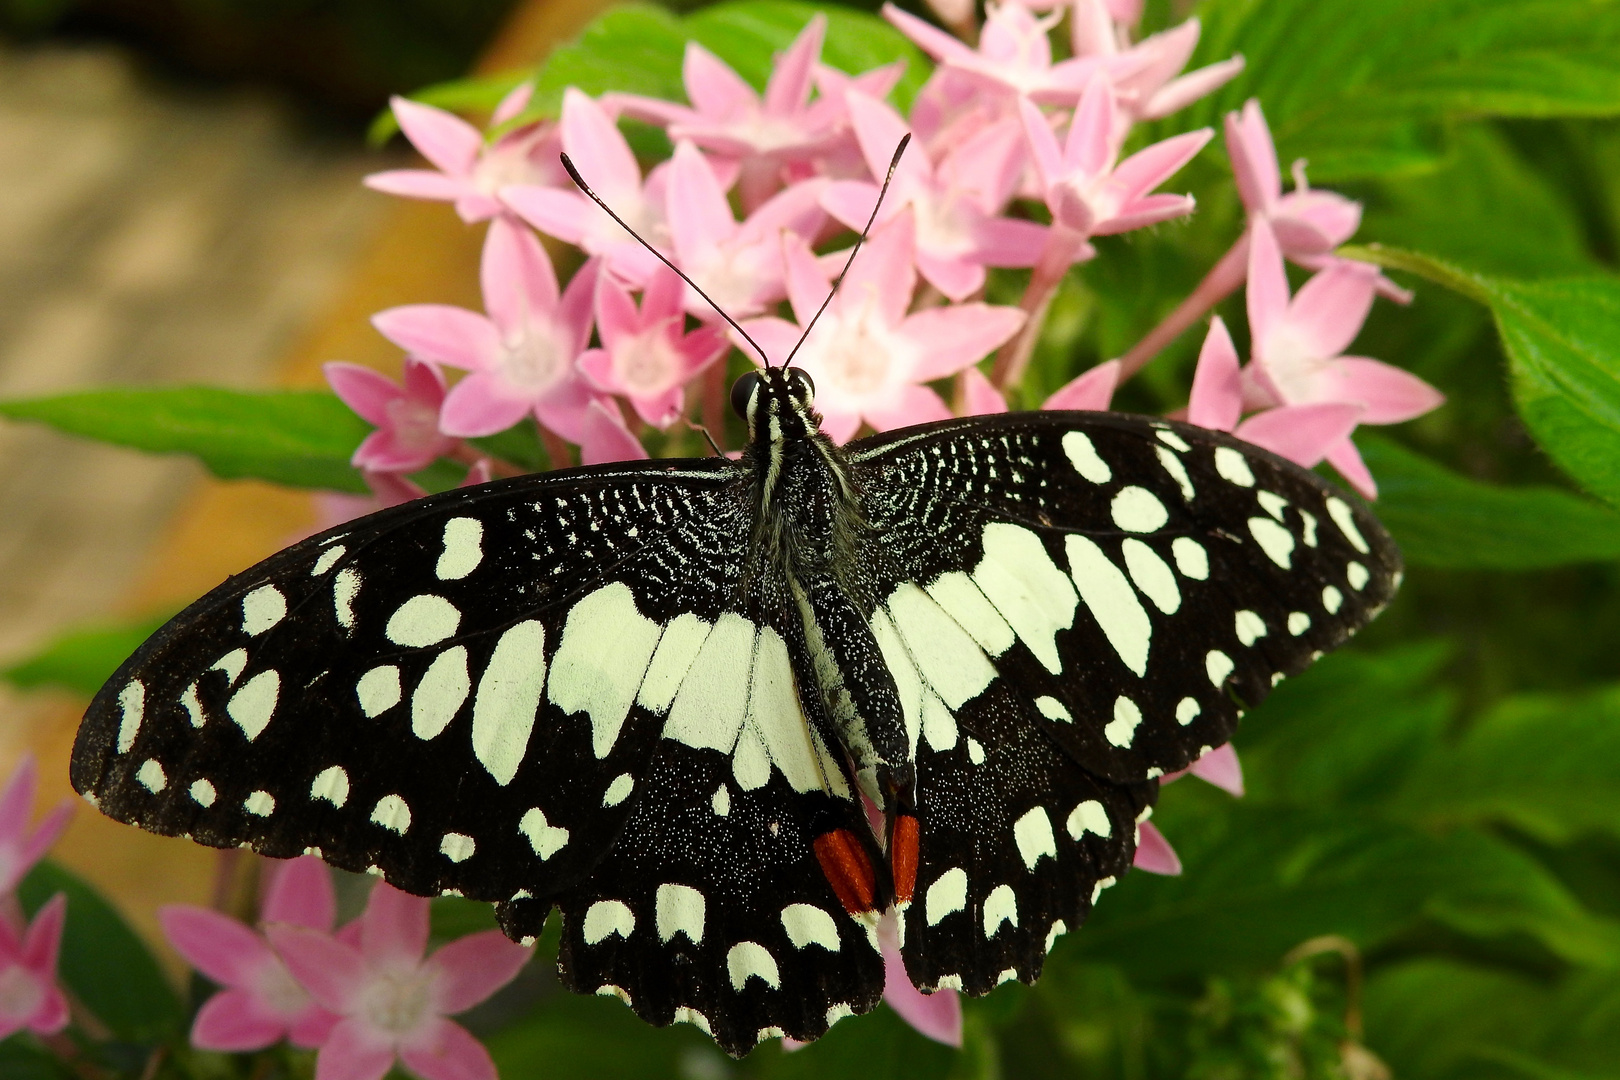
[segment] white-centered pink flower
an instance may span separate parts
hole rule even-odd
[[[566,89],[558,127],[561,146],[587,183],[627,224],[654,246],[665,250],[669,239],[664,212],[664,168],[654,168],[644,181],[636,158],[612,116],[601,104],[575,88]],[[570,182],[565,186],[515,185],[501,189],[500,197],[506,206],[542,232],[603,258],[609,271],[637,285],[645,283],[660,262]]]
[[[1011,267],[1034,265],[1045,243],[1047,229],[1032,222],[998,216],[1010,201],[1024,166],[1023,134],[1015,123],[1007,122],[982,127],[935,165],[921,146],[908,146],[879,212],[878,225],[908,213],[914,221],[915,262],[922,275],[946,297],[959,302],[984,286],[986,266]],[[865,225],[878,199],[881,181],[908,126],[892,107],[855,90],[846,94],[852,123],[873,180],[829,182],[821,201],[828,211],[843,224],[858,231]]]
[[[357,942],[304,927],[273,925],[268,931],[271,942],[297,980],[317,1002],[341,1018],[321,1045],[316,1065],[316,1080],[381,1080],[397,1061],[424,1080],[495,1080],[496,1071],[486,1049],[464,1027],[447,1018],[480,1003],[511,980],[531,954],[493,929],[457,939],[425,957],[429,927],[429,901],[377,882],[360,919]]]
[[[1423,414],[1443,404],[1444,395],[1418,377],[1381,361],[1343,354],[1359,331],[1372,305],[1379,271],[1369,265],[1337,259],[1306,282],[1297,295],[1290,297],[1283,256],[1267,219],[1257,217],[1250,225],[1247,307],[1252,341],[1252,362],[1244,372],[1244,401],[1249,407],[1338,404],[1359,406],[1363,424],[1394,424]],[[1325,456],[1354,487],[1372,498],[1377,488],[1352,442],[1344,437]]]
[[[558,161],[559,137],[554,123],[527,124],[488,142],[477,128],[446,111],[397,96],[392,99],[392,111],[409,141],[436,169],[391,170],[366,176],[365,184],[375,190],[407,197],[452,202],[462,219],[472,223],[493,217],[505,210],[497,193],[510,185],[557,185],[569,182]],[[524,83],[505,96],[492,116],[492,126],[498,127],[522,113],[532,94],[532,84]]]
[[[820,203],[824,180],[807,180],[777,193],[739,224],[726,198],[725,188],[708,161],[691,142],[678,143],[668,171],[667,213],[675,263],[723,310],[736,319],[756,315],[785,296],[780,242],[784,232],[812,240],[827,220]],[[718,312],[692,289],[684,291],[684,308],[704,321],[719,321]]]
[[[439,431],[439,416],[447,391],[444,377],[435,365],[407,356],[401,383],[397,383],[376,371],[360,365],[336,362],[323,365],[323,372],[335,394],[359,416],[378,428],[364,439],[350,460],[356,468],[385,472],[416,472],[453,451],[459,441]]]
[[[976,50],[948,33],[886,2],[882,16],[932,58],[969,76],[993,91],[1024,96],[1043,103],[1073,105],[1099,65],[1097,59],[1079,56],[1054,63],[1048,33],[1061,17],[1061,11],[1038,17],[1025,6],[1016,2],[996,3],[992,0],[986,4],[986,18]]]
[[[908,313],[917,278],[912,261],[912,216],[908,210],[873,233],[793,362],[816,381],[816,406],[823,416],[823,430],[838,443],[853,437],[863,420],[881,430],[950,417],[944,401],[923,383],[950,376],[977,362],[1016,333],[1026,316],[1016,309],[971,302]],[[826,297],[832,282],[804,241],[790,234],[784,241],[789,297],[798,325],[771,316],[744,325],[775,362],[783,362]]]
[[[603,345],[583,353],[577,364],[587,380],[600,391],[624,396],[644,421],[661,429],[675,421],[684,409],[684,385],[725,353],[730,346],[723,328],[708,325],[686,334],[683,296],[686,286],[671,269],[662,266],[649,282],[639,310],[627,289],[609,275],[599,278],[595,299],[597,328]]]
[[[1084,237],[1114,234],[1154,224],[1191,213],[1195,204],[1191,195],[1149,194],[1192,159],[1213,136],[1213,129],[1201,129],[1155,143],[1120,162],[1119,153],[1127,127],[1118,118],[1113,84],[1099,76],[1088,85],[1072,118],[1062,151],[1046,117],[1027,99],[1020,102],[1021,118],[1039,180],[1054,222]]]
[[[24,1029],[40,1035],[54,1034],[65,1028],[70,1018],[67,1003],[56,981],[56,970],[65,918],[66,897],[59,893],[38,910],[33,919],[20,934],[7,917],[0,917],[0,1040]]]
[[[71,819],[74,808],[70,801],[64,799],[35,826],[29,825],[38,785],[38,765],[33,755],[29,753],[23,756],[0,795],[0,894],[10,894],[59,837]]]
[[[419,359],[464,369],[470,373],[449,391],[440,414],[439,430],[454,437],[481,437],[506,429],[531,413],[545,426],[571,442],[580,442],[583,414],[593,394],[574,366],[589,341],[597,263],[586,262],[561,294],[551,261],[536,237],[525,228],[503,217],[491,221],[483,252],[481,275],[486,315],[448,305],[422,303],[380,311],[372,321],[383,335]]]
[[[191,1033],[192,1045],[202,1049],[237,1052],[261,1049],[286,1039],[301,1047],[316,1047],[326,1040],[338,1017],[315,1002],[297,981],[260,932],[219,912],[194,906],[174,905],[159,909],[160,923],[171,944],[190,965],[224,989],[210,998],[198,1012]],[[335,898],[329,869],[317,858],[306,856],[276,865],[265,890],[260,921],[330,931],[335,917]]]

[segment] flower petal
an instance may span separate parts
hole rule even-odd
[[[969,366],[960,373],[963,404],[962,415],[986,415],[1004,413],[1010,409],[1004,397],[976,366]]]
[[[491,125],[498,127],[519,116],[528,106],[535,88],[533,80],[525,80],[505,95],[497,105],[491,116]]]
[[[630,147],[614,121],[599,104],[577,89],[570,87],[565,91],[561,115],[560,130],[563,147],[587,183],[610,205],[621,210],[640,198],[642,185],[641,172]]]
[[[1212,320],[1197,362],[1189,401],[1187,419],[1190,423],[1215,430],[1232,431],[1242,414],[1242,390],[1239,357],[1223,320],[1216,315]]]
[[[316,1061],[315,1080],[382,1080],[392,1066],[396,1056],[393,1046],[355,1019],[346,1019],[336,1025],[321,1048]]]
[[[976,302],[923,310],[905,319],[897,331],[916,345],[921,359],[909,377],[914,381],[925,382],[951,375],[984,358],[989,352],[1008,341],[1025,322],[1025,313],[1014,307],[994,306]]]
[[[1237,426],[1234,435],[1310,469],[1323,460],[1331,448],[1347,438],[1358,423],[1364,421],[1363,410],[1359,404],[1334,402],[1279,407],[1258,413]]]
[[[1066,174],[1063,153],[1045,116],[1034,103],[1027,98],[1021,96],[1018,100],[1020,116],[1033,163],[1042,188],[1048,188]]]
[[[592,400],[585,409],[578,438],[581,464],[592,465],[625,460],[642,460],[649,456],[643,445],[630,433],[616,407],[611,409],[600,400]],[[504,938],[497,930],[487,932]]]
[[[1331,266],[1316,274],[1302,285],[1289,308],[1287,321],[1295,335],[1308,346],[1316,357],[1325,359],[1341,354],[1358,334],[1372,306],[1378,270],[1369,264],[1337,259]]]
[[[373,426],[381,427],[388,423],[387,406],[402,395],[401,387],[383,374],[365,366],[343,362],[330,362],[323,365],[322,371],[334,393],[354,412]],[[0,826],[0,836],[4,827]]]
[[[961,1048],[963,1027],[960,995],[954,990],[944,989],[926,995],[917,990],[906,973],[904,963],[898,950],[886,945],[882,950],[885,969],[884,1001],[912,1027],[926,1037],[949,1046]]]
[[[532,950],[512,942],[500,930],[490,930],[469,935],[447,943],[429,958],[426,965],[437,972],[433,990],[435,1010],[445,1015],[453,1015],[479,1004],[509,982],[532,956]],[[607,412],[598,401],[592,407]]]
[[[509,338],[521,334],[528,325],[551,318],[560,299],[557,278],[549,256],[532,232],[503,216],[491,221],[482,254],[480,273],[484,305],[491,319],[502,335]]]
[[[442,171],[453,176],[463,176],[470,172],[483,146],[483,137],[476,128],[446,111],[395,95],[391,100],[392,109],[402,131],[421,154]]]
[[[1110,360],[1089,369],[1052,394],[1042,405],[1043,410],[1077,410],[1104,411],[1110,407],[1112,396],[1119,382],[1120,364],[1118,360]]]
[[[827,24],[826,15],[819,13],[808,21],[787,51],[776,57],[773,72],[768,81],[764,98],[764,109],[769,114],[789,116],[804,106],[808,99],[814,69],[823,47]]]
[[[361,951],[369,965],[376,967],[391,967],[397,965],[414,965],[421,961],[426,947],[429,930],[429,900],[409,894],[378,880],[374,885],[361,921]]]
[[[67,899],[64,893],[56,893],[37,911],[27,928],[20,951],[20,958],[23,965],[47,982],[54,980],[65,920]]]
[[[1134,866],[1146,872],[1169,876],[1179,876],[1182,872],[1181,862],[1166,838],[1151,822],[1143,822],[1140,826],[1140,839],[1134,855]]]
[[[1241,766],[1236,750],[1229,742],[1207,752],[1191,765],[1188,771],[1193,775],[1239,798],[1243,797],[1245,791]]]
[[[421,358],[469,370],[479,370],[493,360],[500,348],[500,337],[495,325],[485,316],[462,308],[440,304],[414,304],[387,309],[372,316],[372,323],[381,334],[397,345]]]
[[[190,965],[215,982],[225,986],[243,985],[261,965],[274,960],[271,949],[256,932],[234,919],[212,910],[186,905],[167,905],[158,910],[159,923],[172,946]]]
[[[951,418],[950,411],[938,394],[928,387],[917,385],[907,385],[900,388],[894,402],[883,407],[865,409],[865,417],[875,430],[882,431]]]
[[[1214,136],[1213,129],[1206,127],[1152,144],[1121,162],[1113,171],[1113,179],[1126,193],[1130,200],[1156,188],[1195,157]]]
[[[472,190],[467,180],[428,170],[407,169],[403,170],[389,170],[371,174],[362,179],[365,187],[384,193],[404,197],[440,201],[453,201],[466,195]]]
[[[261,907],[261,921],[291,924],[326,931],[332,930],[336,915],[335,892],[330,871],[326,864],[314,856],[301,856],[290,860],[272,862],[272,871]]]
[[[1374,359],[1347,356],[1338,358],[1333,365],[1338,375],[1343,399],[1366,406],[1360,422],[1370,424],[1390,424],[1402,422],[1427,413],[1444,403],[1445,395],[1420,378],[1404,370]]]
[[[688,41],[683,60],[683,84],[688,97],[698,112],[708,119],[730,120],[746,116],[759,108],[760,99],[756,91],[727,64],[697,42]]]
[[[368,981],[366,962],[358,948],[337,940],[329,934],[307,928],[273,923],[265,929],[267,937],[293,977],[319,1004],[339,1014],[349,1013],[360,1007],[358,1000]]]
[[[8,841],[20,846],[28,824],[38,784],[38,765],[33,753],[29,752],[23,754],[0,797],[0,844]]]
[[[1262,217],[1251,220],[1246,303],[1252,343],[1260,344],[1289,310],[1289,292],[1285,266],[1273,232],[1268,222]]]
[[[1350,439],[1346,438],[1328,452],[1326,459],[1357,491],[1370,500],[1377,499],[1377,485],[1354,444]]]
[[[228,1052],[244,1052],[266,1048],[281,1040],[287,1032],[287,1020],[263,1010],[252,995],[242,989],[228,988],[207,1000],[197,1014],[190,1035],[191,1044],[200,1049]]]
[[[423,1025],[420,1031],[402,1042],[399,1055],[405,1066],[426,1080],[496,1080],[496,1069],[485,1047],[461,1025],[438,1016]]]

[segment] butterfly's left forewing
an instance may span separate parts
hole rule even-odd
[[[1076,927],[1096,893],[1131,865],[1137,822],[1151,806],[1155,780],[1229,740],[1242,709],[1259,703],[1276,680],[1299,671],[1381,611],[1399,584],[1399,553],[1378,523],[1313,473],[1228,436],[1183,424],[1111,414],[1037,413],[952,421],[865,440],[849,449],[874,531],[885,538],[864,567],[880,599],[872,627],[899,686],[916,747],[920,836],[916,898],[907,913],[907,968],[920,986],[958,985],[980,994],[1007,977],[1033,981],[1056,934]]]

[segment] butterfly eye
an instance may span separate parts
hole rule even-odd
[[[760,383],[760,376],[758,372],[750,371],[739,377],[733,385],[730,396],[732,408],[740,418],[748,419],[748,405]]]
[[[808,406],[813,402],[815,394],[815,385],[810,375],[801,369],[795,368],[789,368],[787,372],[790,379],[790,386],[795,396]]]

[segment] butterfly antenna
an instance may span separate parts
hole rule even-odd
[[[874,223],[879,209],[893,179],[901,158],[911,139],[909,131],[901,139],[893,155],[874,207],[865,226],[857,239],[841,272],[833,282],[828,294],[808,324],[784,362],[784,366],[788,366],[808,337],[811,331],[838,291],[856,255],[865,241]]]
[[[760,356],[766,367],[771,365],[763,349],[749,334],[679,267],[638,233],[600,197],[590,188],[566,153],[560,153],[561,164],[577,187],[638,242],[673,271],[714,309]]]

